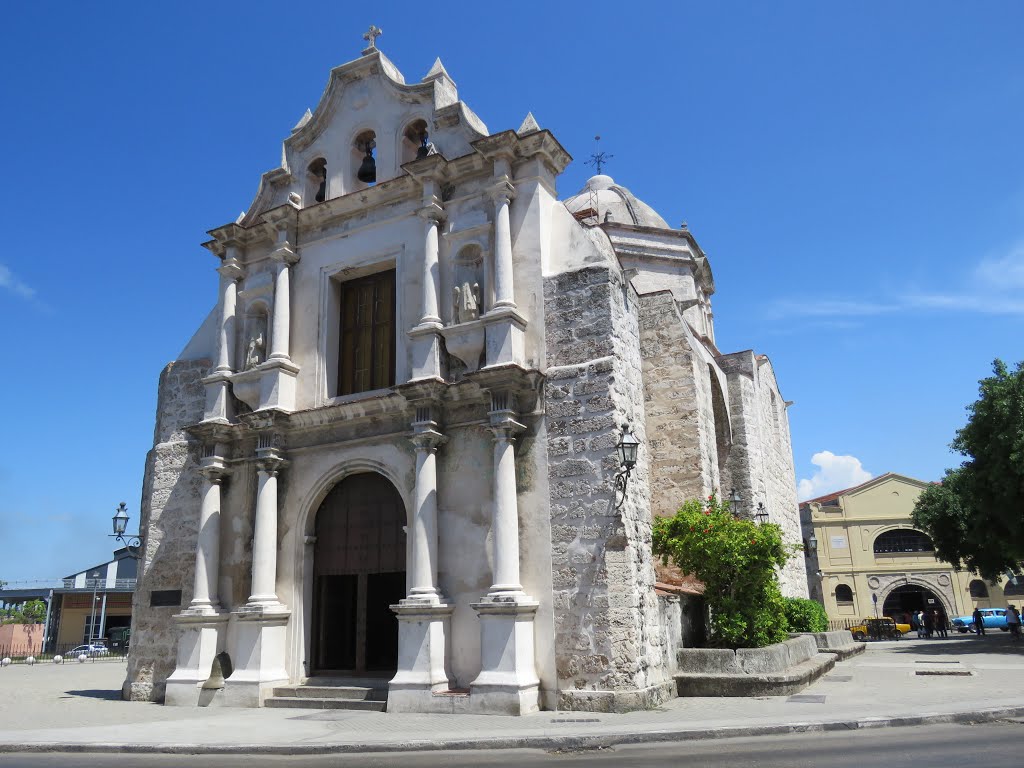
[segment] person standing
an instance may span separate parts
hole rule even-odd
[[[985,634],[984,620],[980,609],[976,607],[972,615],[975,627],[976,634],[980,636]]]
[[[935,627],[935,618],[932,611],[925,611],[924,613],[923,620],[925,632],[925,636],[928,638],[932,638]]]
[[[915,611],[910,614],[910,625],[912,630],[916,631],[918,637],[921,638],[921,626],[920,621],[919,612]]]
[[[947,638],[948,634],[947,621],[945,613],[940,607],[935,610],[935,618],[937,634],[941,638]]]
[[[1014,640],[1019,640],[1021,625],[1020,616],[1015,606],[1009,604],[1005,615],[1007,627]]]

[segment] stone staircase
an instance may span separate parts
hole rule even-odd
[[[388,680],[384,678],[308,678],[303,684],[275,687],[272,696],[265,699],[264,706],[272,708],[335,709],[370,711],[385,711],[387,702],[388,688]]]

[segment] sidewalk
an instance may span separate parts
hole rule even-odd
[[[10,667],[0,671],[0,751],[50,751],[308,754],[341,752],[532,747],[550,749],[660,741],[1012,718],[1024,716],[1024,643],[1016,644],[998,633],[980,638],[969,635],[931,641],[911,639],[870,644],[864,654],[836,665],[834,671],[796,696],[746,699],[710,698],[675,698],[657,710],[615,715],[581,712],[543,712],[526,717],[394,714],[332,710],[180,708],[119,700],[124,665],[114,662],[64,666]]]

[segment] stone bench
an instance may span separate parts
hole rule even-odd
[[[679,672],[674,676],[678,695],[682,697],[724,696],[789,695],[799,691],[833,668],[837,658],[834,653],[820,653],[814,635],[798,635],[784,642],[760,648],[744,649],[682,649],[678,651]]]
[[[866,643],[854,641],[849,629],[816,633],[800,633],[792,635],[792,637],[809,636],[814,638],[819,652],[831,653],[837,655],[839,662],[865,651]]]

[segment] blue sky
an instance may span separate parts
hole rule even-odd
[[[0,130],[7,181],[0,190],[3,238],[0,248],[0,401],[6,406],[0,451],[0,579],[59,577],[108,558],[110,517],[122,499],[137,523],[145,454],[151,445],[158,373],[179,352],[216,300],[214,258],[199,247],[206,230],[232,220],[249,205],[261,173],[279,163],[281,141],[306,108],[316,106],[330,68],[358,56],[370,22],[385,30],[378,44],[411,81],[421,78],[440,55],[465,100],[494,131],[517,127],[529,110],[576,158],[559,182],[562,198],[584,185],[595,133],[614,157],[606,170],[675,225],[685,220],[710,257],[718,290],[714,300],[718,345],[727,352],[751,347],[772,357],[789,409],[797,473],[805,493],[823,493],[890,470],[929,480],[959,460],[947,448],[993,359],[1021,360],[1024,289],[1024,7],[1020,3],[906,2],[814,3],[622,3],[414,4],[269,3],[20,3],[6,7],[0,33]]]

